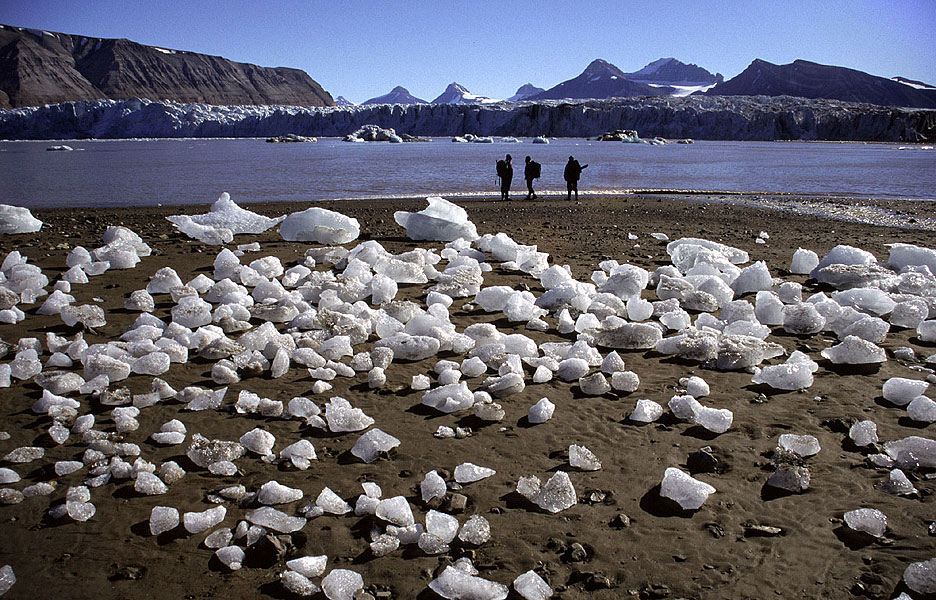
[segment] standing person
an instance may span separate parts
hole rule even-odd
[[[570,156],[564,170],[564,178],[567,184],[568,195],[567,199],[571,200],[573,190],[575,193],[575,199],[578,200],[578,183],[581,173],[588,165],[582,165],[572,156]]]
[[[496,167],[497,176],[501,179],[501,200],[509,200],[509,191],[513,176],[512,159],[511,155],[507,154],[505,159],[497,160]]]
[[[541,176],[541,164],[532,160],[530,156],[526,156],[525,161],[524,176],[528,189],[528,193],[525,199],[536,199],[537,197],[533,188],[533,180]]]

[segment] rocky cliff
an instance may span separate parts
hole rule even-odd
[[[331,96],[302,70],[282,67],[272,68],[230,61],[221,57],[142,45],[125,39],[100,39],[0,25],[0,107],[22,107],[76,100],[145,98],[224,105],[241,104],[290,104],[308,106],[330,106],[336,104]]]
[[[912,109],[787,97],[726,97],[688,96],[578,101],[505,102],[488,105],[378,105],[343,108],[316,108],[289,106],[217,106],[140,100],[67,102],[55,105],[0,111],[0,139],[179,137],[269,137],[291,133],[307,136],[343,136],[366,124],[395,129],[397,133],[424,136],[464,135],[590,137],[618,129],[636,129],[642,137],[688,138],[718,140],[842,140],[916,142],[936,140],[936,110]]]

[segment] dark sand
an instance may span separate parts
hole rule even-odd
[[[496,476],[464,487],[469,504],[460,521],[477,512],[492,523],[492,540],[476,550],[456,546],[446,555],[426,556],[412,546],[375,560],[367,552],[372,518],[322,516],[292,536],[293,556],[328,554],[330,566],[357,570],[371,592],[388,591],[397,599],[437,597],[426,586],[440,567],[463,555],[471,556],[482,577],[506,584],[528,569],[537,569],[557,591],[555,598],[892,598],[903,589],[900,579],[907,564],[936,556],[936,539],[926,534],[933,518],[933,479],[914,478],[922,498],[895,497],[875,489],[888,470],[868,467],[864,453],[849,445],[840,419],[873,419],[882,441],[917,435],[932,437],[933,425],[921,428],[881,399],[881,385],[889,376],[924,377],[889,354],[896,347],[911,346],[921,359],[936,351],[906,330],[892,330],[885,344],[890,360],[869,373],[831,367],[818,353],[833,343],[832,336],[794,337],[776,327],[771,339],[821,362],[814,385],[805,392],[770,393],[763,403],[749,373],[712,371],[650,352],[620,352],[628,367],[641,377],[640,390],[630,395],[583,396],[576,386],[552,380],[501,400],[507,415],[502,423],[483,426],[465,414],[439,415],[423,409],[408,385],[413,374],[430,372],[436,358],[416,363],[393,363],[382,390],[369,391],[365,374],[334,380],[334,390],[314,397],[306,369],[294,368],[277,381],[265,374],[230,386],[222,410],[186,413],[173,401],[141,410],[139,430],[126,435],[152,463],[175,460],[190,472],[163,496],[141,497],[127,480],[91,490],[98,514],[87,523],[51,522],[45,515],[71,485],[82,485],[85,470],[58,479],[51,468],[56,460],[78,460],[85,447],[77,435],[57,447],[45,432],[51,421],[28,411],[39,394],[37,385],[22,382],[0,391],[0,428],[12,437],[0,443],[0,456],[23,444],[46,447],[45,458],[26,465],[8,465],[23,476],[16,489],[41,481],[58,481],[56,493],[0,508],[0,565],[12,564],[18,581],[5,598],[289,598],[277,581],[284,561],[256,555],[239,571],[227,572],[201,543],[206,534],[150,537],[147,521],[152,506],[169,505],[188,512],[209,509],[205,494],[239,482],[251,490],[271,479],[305,491],[304,500],[278,508],[294,513],[328,486],[353,504],[363,481],[377,481],[386,497],[406,495],[422,520],[418,486],[427,470],[453,468],[464,461],[496,469]],[[650,232],[709,238],[748,250],[752,260],[765,260],[774,276],[804,283],[804,297],[819,287],[787,272],[793,251],[801,245],[822,255],[839,242],[860,246],[886,262],[888,242],[904,242],[936,247],[935,232],[881,227],[757,209],[698,203],[696,198],[646,196],[503,204],[491,201],[460,201],[482,233],[505,232],[521,243],[535,243],[584,281],[605,257],[651,269],[668,262],[664,244],[649,237]],[[160,266],[172,265],[184,281],[210,269],[218,250],[180,236],[163,216],[183,212],[204,212],[204,207],[35,212],[46,224],[40,234],[0,237],[2,254],[17,248],[55,281],[72,246],[98,247],[106,226],[124,224],[140,234],[155,251],[133,270],[111,271],[71,290],[79,305],[102,298],[109,324],[85,337],[91,342],[116,339],[137,316],[121,308],[130,291],[141,289]],[[377,420],[375,425],[403,441],[388,459],[367,466],[347,456],[359,433],[336,435],[300,426],[299,422],[237,415],[231,408],[242,388],[279,401],[306,394],[322,406],[329,397],[339,394]],[[183,456],[193,433],[232,441],[257,426],[277,436],[276,451],[304,436],[312,440],[319,458],[307,472],[284,469],[248,456],[237,461],[243,477],[217,477],[195,467]],[[665,404],[676,392],[680,376],[701,375],[712,387],[704,404],[734,411],[734,425],[719,437],[665,416],[661,422],[639,427],[625,420],[639,397]],[[696,513],[680,514],[657,496],[665,468],[685,465],[689,453],[708,444],[719,458],[722,472],[697,475],[718,489]],[[817,436],[823,450],[810,460],[812,487],[802,495],[777,496],[764,488],[778,435],[790,432]],[[363,240],[375,239],[393,253],[413,247],[393,220],[393,210],[421,210],[424,200],[319,204],[360,219]],[[546,480],[556,470],[568,470],[580,499],[593,489],[607,492],[604,503],[581,503],[556,515],[546,514],[514,492],[518,477],[532,474]],[[875,507],[888,515],[889,531],[886,542],[855,540],[843,533],[842,513],[860,507]],[[239,236],[234,243],[261,242],[261,253],[245,255],[244,262],[273,253],[288,266],[301,258],[309,244],[283,242],[275,230],[259,236]],[[22,324],[0,326],[5,341],[52,332],[74,335],[57,317],[35,316],[35,304]],[[194,384],[212,388],[209,362],[198,359],[174,367],[162,377],[177,389]],[[478,310],[466,313],[457,299],[451,314],[460,331],[470,323],[491,321],[541,341],[572,338],[531,332]],[[181,446],[161,447],[146,440],[163,423],[177,417],[186,424],[189,438]],[[603,461],[602,471],[577,472],[566,464],[571,443],[584,444]],[[485,276],[485,285],[527,285],[536,294],[542,291],[536,279],[496,268]],[[545,395],[558,406],[550,422],[530,428],[524,419],[530,406]],[[471,425],[476,434],[465,439],[436,440],[432,435],[439,425]],[[82,409],[98,416],[97,428],[113,431],[108,408],[81,396]],[[782,535],[751,538],[744,529],[751,524],[780,527]],[[149,392],[152,376],[133,376],[124,382],[134,393]],[[298,204],[248,207],[272,215],[304,209]],[[588,551],[585,562],[571,562],[568,550],[577,541]],[[234,527],[244,510],[230,502],[224,526]],[[890,203],[909,213],[925,218],[927,205]],[[171,300],[159,295],[155,315],[168,319]],[[422,298],[422,286],[401,286],[400,298]],[[761,229],[771,234],[767,245],[753,243]],[[611,526],[621,514],[630,518],[629,527]],[[626,237],[636,232],[640,248]],[[474,390],[483,377],[468,380]]]

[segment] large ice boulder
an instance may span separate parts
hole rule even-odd
[[[280,233],[285,241],[302,241],[330,245],[343,244],[357,239],[360,233],[360,226],[357,219],[348,217],[340,213],[317,207],[313,207],[302,211],[290,214],[281,222]]]
[[[936,250],[905,243],[893,243],[890,248],[888,266],[898,271],[908,266],[926,265],[932,273],[936,273]]]
[[[41,229],[43,222],[33,216],[27,208],[8,205],[0,204],[0,234],[36,233]]]
[[[201,231],[228,229],[233,234],[260,234],[280,223],[285,217],[285,215],[274,218],[267,217],[242,208],[233,201],[228,193],[224,192],[211,206],[208,213],[188,216],[184,215],[174,215],[166,218],[189,236],[194,237],[189,231],[193,231],[197,228],[188,228],[191,223],[206,229]]]
[[[427,197],[429,206],[421,211],[415,213],[403,211],[394,212],[394,220],[407,231],[407,237],[413,240],[450,241],[461,238],[471,241],[478,239],[478,234],[475,226],[468,218],[466,211],[455,204],[440,197]]]

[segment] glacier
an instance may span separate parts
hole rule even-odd
[[[796,140],[925,141],[936,111],[781,96],[691,96],[675,97],[617,98],[602,100],[556,100],[462,104],[372,105],[345,107],[257,106],[226,106],[141,99],[78,101],[0,111],[0,139],[90,139],[210,137],[272,137],[291,133],[304,136],[344,136],[368,124],[394,129],[399,134],[430,136],[459,136],[468,133],[483,136],[505,136],[590,137],[618,129],[638,130],[647,137],[686,138],[717,140]]]

